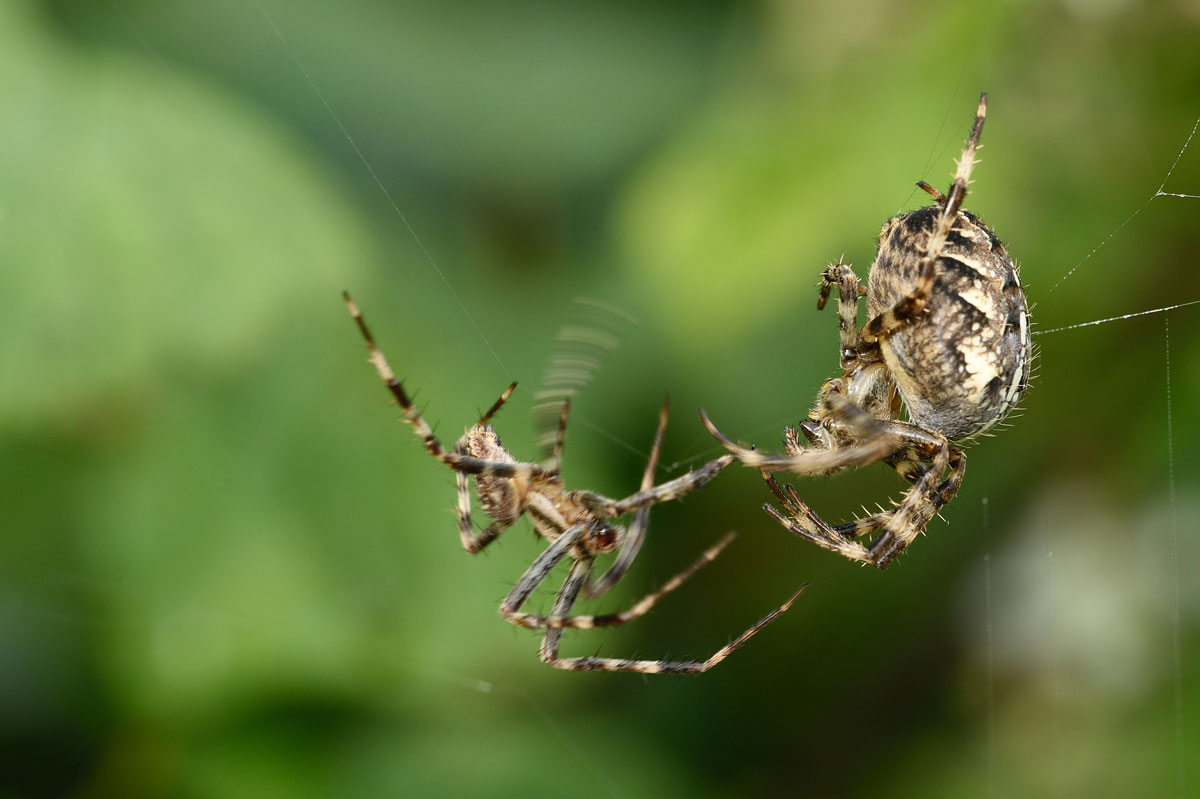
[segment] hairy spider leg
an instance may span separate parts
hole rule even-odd
[[[840,347],[839,358],[844,377],[848,377],[850,371],[857,362],[860,352],[863,348],[859,334],[857,321],[860,286],[858,278],[850,266],[840,259],[837,263],[829,265],[822,276],[817,308],[822,311],[827,301],[832,287],[838,285],[838,320]]]
[[[885,511],[833,526],[823,520],[800,499],[790,484],[781,489],[769,472],[762,475],[792,518],[788,518],[768,503],[762,507],[783,526],[802,538],[853,560],[884,568],[909,545],[938,511],[955,497],[965,474],[966,457],[964,453],[925,431],[903,423],[890,423],[885,434],[903,441],[904,458],[889,460],[889,465],[913,484],[895,510]],[[853,539],[881,529],[883,533],[867,548]],[[937,482],[948,468],[952,473],[943,481]],[[918,458],[930,464],[923,467],[916,462]]]

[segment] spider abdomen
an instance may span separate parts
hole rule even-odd
[[[945,435],[950,441],[961,441],[982,433],[1004,418],[1015,406],[1028,383],[1031,353],[1027,303],[1014,263],[992,231],[973,215],[960,211],[937,260],[934,287],[927,299],[923,315],[880,341],[881,352],[914,423]],[[942,206],[933,205],[889,219],[881,231],[878,252],[869,272],[867,300],[871,318],[888,310],[916,286],[918,266]]]

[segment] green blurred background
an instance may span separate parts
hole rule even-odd
[[[0,796],[245,797],[480,795],[1200,796],[1200,454],[1200,306],[1040,337],[1040,372],[1013,427],[973,447],[963,492],[900,562],[884,573],[862,569],[790,536],[759,509],[767,494],[751,470],[734,468],[702,494],[655,511],[647,547],[620,589],[593,607],[614,610],[676,571],[730,528],[742,532],[734,547],[628,630],[567,633],[565,654],[703,658],[808,581],[802,601],[717,669],[697,679],[561,673],[537,662],[537,636],[499,620],[495,605],[540,549],[524,522],[479,558],[463,554],[453,527],[453,475],[422,452],[374,375],[337,292],[352,290],[396,367],[450,439],[513,378],[523,383],[498,425],[515,454],[532,454],[531,397],[573,296],[616,304],[640,320],[578,403],[566,447],[567,484],[620,495],[636,488],[664,390],[675,402],[660,479],[717,454],[693,412],[702,403],[730,434],[772,450],[837,365],[835,317],[814,310],[818,271],[842,253],[865,274],[882,221],[922,202],[913,181],[946,184],[981,88],[992,98],[970,207],[990,222],[1020,262],[1040,330],[1200,299],[1200,200],[1154,196],[1200,115],[1200,6],[1194,0],[950,3],[631,2],[132,2],[0,1],[0,496]],[[898,479],[879,466],[830,480],[798,480],[799,492],[834,519],[899,493]],[[1179,160],[1163,191],[1200,195],[1200,136]],[[532,602],[549,607],[554,579]]]

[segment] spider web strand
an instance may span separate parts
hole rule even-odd
[[[1118,316],[1074,324],[1048,330],[1034,332],[1033,336],[1042,336],[1074,329],[1099,325],[1137,317],[1167,312],[1178,309],[1200,304],[1200,299],[1155,309],[1131,313]]]
[[[1200,199],[1200,195],[1164,191],[1166,184],[1191,144],[1200,125],[1200,117],[1197,118],[1184,143],[1165,175],[1159,186],[1149,198],[1065,274],[1056,281],[1046,294],[1047,298],[1064,282],[1068,279],[1085,263],[1090,259],[1148,206],[1152,202],[1159,197],[1171,197],[1191,199]]]

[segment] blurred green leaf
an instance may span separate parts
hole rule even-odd
[[[152,391],[161,378],[252,357],[295,299],[314,290],[336,292],[338,275],[367,259],[360,228],[299,142],[242,103],[190,76],[166,71],[117,52],[71,50],[39,29],[27,2],[7,2],[0,6],[0,91],[6,98],[5,124],[0,127],[0,262],[0,357],[7,376],[0,388],[3,425],[25,424],[96,408],[97,399],[132,391]]]

